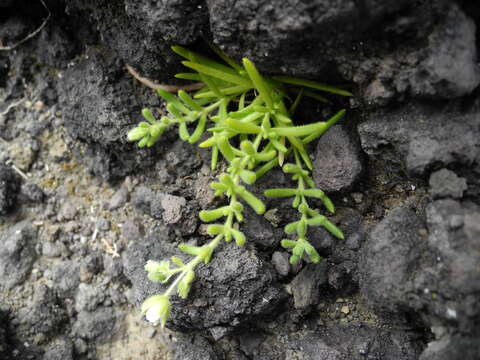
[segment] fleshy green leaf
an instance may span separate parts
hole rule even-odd
[[[249,206],[252,207],[257,214],[263,214],[265,211],[265,206],[263,202],[251,193],[245,189],[244,188],[237,192],[238,193]]]
[[[269,189],[264,192],[265,196],[270,197],[288,197],[296,195],[297,191],[297,189],[285,188],[276,188],[272,189]]]
[[[268,84],[264,80],[258,71],[253,63],[244,57],[243,61],[243,65],[245,69],[256,88],[259,92],[260,96],[263,100],[269,109],[272,111],[274,110],[274,104],[270,93],[271,90]]]
[[[252,134],[259,134],[262,130],[259,126],[249,123],[245,123],[241,121],[234,119],[230,118],[226,120],[226,125],[227,125],[233,129],[241,133]]]
[[[314,81],[285,76],[274,76],[273,79],[284,83],[303,86],[335,94],[346,96],[353,96],[353,94],[346,90],[340,89],[327,85]]]
[[[178,293],[181,298],[186,299],[191,288],[191,284],[195,278],[195,274],[193,270],[188,270],[178,285],[177,290]]]
[[[218,219],[228,214],[229,207],[225,206],[217,209],[211,210],[204,210],[200,211],[199,216],[202,221],[206,222],[210,222]]]
[[[189,61],[183,61],[182,63],[183,65],[206,75],[212,76],[212,77],[238,85],[246,87],[251,87],[252,83],[247,79],[229,71],[225,71],[225,69],[221,68],[216,68],[207,66]]]

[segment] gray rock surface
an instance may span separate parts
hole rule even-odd
[[[253,334],[249,332],[241,334],[241,351],[251,359],[263,359],[267,360],[286,359],[323,359],[334,360],[371,358],[372,359],[379,358],[389,360],[417,360],[420,350],[413,337],[398,330],[377,328],[371,325],[362,324],[360,325],[342,325],[322,326],[315,330],[303,330],[295,332],[295,336],[286,336],[282,334],[268,333]]]
[[[245,211],[245,215],[244,224],[248,224],[248,226],[242,226],[242,230],[246,236],[249,242],[251,242],[257,246],[264,248],[275,248],[278,244],[278,234],[275,230],[273,226],[266,220],[264,216],[258,215],[254,212],[249,209]]]
[[[480,348],[478,345],[478,338],[476,337],[470,338],[461,336],[456,334],[457,335],[446,335],[439,340],[430,342],[425,350],[421,355],[419,359],[422,360],[451,360],[474,359],[480,358]]]
[[[173,360],[194,360],[198,359],[213,360],[219,360],[224,358],[217,348],[216,350],[213,345],[209,343],[206,339],[200,336],[195,336],[191,337],[187,336],[180,336],[179,340],[176,344],[173,350]]]
[[[290,269],[289,256],[287,252],[283,251],[275,251],[272,255],[272,257],[271,261],[276,270],[279,275],[279,276],[284,277],[288,275],[290,271]]]
[[[480,235],[480,208],[476,206],[463,206],[457,201],[447,199],[433,202],[427,206],[426,212],[429,234],[428,242],[430,249],[439,255],[442,266],[441,288],[445,296],[461,293],[465,295],[472,294],[480,291],[480,285],[476,280],[480,275],[480,270],[478,266],[478,260],[480,256],[480,249],[478,245],[478,239]]]
[[[61,306],[53,290],[44,285],[39,285],[35,290],[32,302],[29,306],[19,310],[18,315],[19,326],[16,329],[16,334],[21,338],[25,339],[29,336],[43,334],[44,336],[54,334],[61,332],[62,326],[64,324],[68,321],[67,313]]]
[[[437,168],[457,165],[471,167],[470,170],[478,171],[477,164],[480,157],[480,120],[478,108],[474,107],[462,112],[455,108],[440,104],[410,103],[391,111],[381,111],[374,114],[367,121],[360,124],[358,128],[363,149],[367,154],[381,157],[389,154],[388,149],[395,149],[395,155],[404,162],[409,173],[413,175],[421,175],[430,170]]]
[[[185,198],[157,191],[154,191],[147,187],[138,187],[132,197],[132,201],[136,208],[148,214],[154,218],[163,220],[164,224],[175,228],[184,234],[190,234],[194,232],[196,228],[198,220]]]
[[[153,162],[151,157],[157,150],[131,151],[135,145],[128,143],[126,137],[127,131],[142,119],[140,112],[142,106],[157,100],[151,92],[141,100],[141,96],[133,96],[135,92],[131,80],[126,74],[120,63],[118,58],[109,52],[102,52],[98,50],[90,50],[86,57],[64,72],[64,80],[59,85],[60,100],[64,110],[64,123],[73,138],[88,143],[92,158],[89,165],[93,172],[107,179],[113,179],[125,175],[141,164],[146,167],[150,166]],[[128,104],[128,110],[124,105]]]
[[[44,355],[44,359],[55,360],[74,360],[73,344],[70,339],[64,338],[59,339],[59,340],[48,347]]]
[[[128,192],[127,188],[122,186],[121,188],[117,190],[110,200],[108,204],[109,211],[110,210],[114,210],[119,208],[123,206],[127,202],[128,196]]]
[[[275,72],[286,72],[298,76],[313,76],[325,71],[329,64],[342,61],[333,57],[334,49],[343,55],[347,49],[361,39],[366,40],[370,28],[384,17],[406,7],[411,1],[407,0],[397,1],[366,1],[361,5],[353,1],[328,1],[318,0],[307,2],[282,3],[280,7],[273,2],[259,2],[247,0],[237,1],[232,4],[219,0],[207,0],[214,41],[230,54],[238,58],[245,56],[254,61],[262,69],[268,69]],[[291,59],[284,54],[297,53],[303,56]],[[340,25],[343,31],[336,31]]]
[[[442,198],[449,197],[459,199],[457,198],[462,198],[464,191],[467,190],[467,184],[465,179],[457,176],[454,172],[444,168],[438,171],[434,172],[430,175],[429,183],[430,187],[430,192],[433,198]]]
[[[317,264],[309,264],[303,268],[290,284],[291,291],[293,295],[295,308],[300,309],[304,309],[318,303],[320,298],[320,290],[321,286],[327,283],[328,277],[327,273],[328,269],[326,262],[322,262]]]
[[[80,283],[80,266],[76,261],[66,260],[59,263],[54,267],[52,272],[51,279],[53,283],[53,287],[61,297],[69,297],[73,296],[75,291]]]
[[[480,70],[477,63],[477,56],[476,47],[471,44],[475,43],[475,23],[458,7],[453,5],[448,8],[444,21],[436,26],[428,38],[427,56],[416,70],[411,83],[413,95],[452,98],[471,93],[478,85],[480,81]]]
[[[91,312],[87,311],[82,311],[77,315],[77,319],[73,326],[72,330],[74,334],[84,339],[93,340],[91,339],[106,340],[113,335],[115,327],[118,326],[116,314],[114,309],[109,307],[98,307],[95,311]]]
[[[313,162],[313,178],[316,186],[326,192],[335,192],[349,190],[359,179],[363,170],[361,149],[357,140],[353,138],[341,125],[335,125],[320,138],[317,144],[315,152],[315,159]]]
[[[11,289],[15,286],[20,284],[26,280],[30,273],[33,264],[37,256],[35,249],[36,236],[36,232],[28,220],[24,220],[9,228],[0,232],[0,288]]]
[[[426,242],[421,238],[419,231],[422,227],[420,220],[413,211],[403,208],[399,208],[394,210],[376,225],[368,237],[362,251],[362,258],[360,267],[361,275],[360,285],[362,293],[369,305],[378,310],[396,313],[404,310],[407,294],[411,292],[413,287],[412,278],[418,268],[422,245],[426,247]]]
[[[92,311],[96,309],[105,299],[106,295],[106,288],[99,284],[89,284],[81,283],[78,288],[75,298],[75,309],[79,312],[84,310],[88,311]]]

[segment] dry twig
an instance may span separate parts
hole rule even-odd
[[[159,89],[170,92],[175,93],[180,90],[190,91],[197,90],[204,86],[205,84],[200,82],[186,85],[170,85],[158,84],[149,79],[143,77],[137,72],[129,65],[126,65],[127,70],[133,77],[146,86],[155,90]]]
[[[46,18],[42,23],[36,30],[29,34],[21,40],[9,46],[0,46],[0,51],[9,51],[14,49],[25,42],[37,35],[46,25],[51,16],[51,12],[50,11],[43,0],[39,0],[47,11],[48,13]]]

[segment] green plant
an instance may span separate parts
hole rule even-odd
[[[212,47],[224,64],[212,60],[175,45],[172,50],[186,59],[183,64],[196,72],[176,74],[177,78],[203,82],[205,86],[191,96],[183,90],[175,96],[163,90],[156,90],[165,101],[169,116],[161,116],[158,121],[149,109],[142,110],[145,120],[127,134],[130,141],[139,141],[138,146],[152,146],[167,128],[177,124],[180,138],[194,144],[206,131],[210,136],[198,145],[204,148],[211,148],[211,168],[216,169],[220,155],[227,161],[228,167],[211,186],[215,191],[215,196],[226,195],[229,203],[216,209],[200,211],[199,217],[205,222],[223,221],[208,226],[207,232],[215,238],[202,246],[179,245],[179,249],[194,257],[186,263],[176,257],[159,262],[150,261],[144,266],[150,280],[165,283],[176,276],[164,294],[151,297],[144,302],[142,309],[148,320],[165,325],[170,311],[169,297],[176,291],[180,297],[186,298],[195,277],[195,267],[202,262],[208,265],[215,249],[222,240],[229,242],[233,239],[240,246],[245,244],[246,237],[239,227],[244,218],[244,203],[248,205],[259,215],[265,212],[265,204],[246,188],[276,166],[281,166],[284,172],[290,174],[297,184],[296,188],[277,188],[267,190],[264,195],[268,197],[293,197],[292,206],[299,211],[299,220],[285,226],[285,233],[296,234],[295,239],[283,239],[280,245],[292,251],[290,262],[295,263],[307,255],[312,262],[318,262],[321,258],[306,236],[308,226],[320,225],[338,238],[343,239],[342,231],[308,203],[309,198],[319,198],[330,213],[334,213],[334,204],[321,190],[316,188],[310,174],[312,163],[305,146],[319,137],[331,126],[344,116],[345,110],[340,111],[327,121],[297,126],[292,122],[292,117],[303,96],[309,96],[323,102],[328,101],[315,91],[321,91],[351,97],[349,92],[312,81],[283,76],[271,77],[262,76],[250,60],[244,58],[242,66],[236,63],[217,48]],[[296,94],[294,101],[290,100],[290,93]],[[193,133],[188,131],[193,126]]]

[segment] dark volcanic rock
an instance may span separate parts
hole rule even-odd
[[[79,276],[80,265],[75,261],[70,260],[66,260],[57,264],[53,269],[52,274],[53,287],[61,297],[71,297],[74,293],[80,282],[80,274]]]
[[[472,360],[480,358],[480,352],[479,339],[478,335],[471,337],[463,337],[457,334],[452,336],[446,334],[442,339],[435,341],[429,343],[427,348],[421,355],[419,359],[422,360]]]
[[[480,172],[478,167],[480,156],[480,118],[478,109],[472,108],[466,112],[440,104],[424,104],[411,103],[392,111],[382,111],[375,114],[367,121],[359,125],[359,132],[363,150],[370,155],[381,156],[389,153],[385,150],[394,148],[395,154],[405,162],[408,171],[414,175],[421,175],[430,170],[441,167],[460,166],[469,166],[470,170]]]
[[[452,5],[447,9],[444,21],[437,25],[428,38],[427,56],[418,67],[411,83],[413,95],[428,96],[439,96],[445,98],[453,98],[468,94],[476,88],[480,81],[480,70],[477,63],[477,56],[475,44],[475,23],[462,12],[459,7]]]
[[[318,264],[309,264],[298,274],[290,284],[294,299],[294,306],[298,309],[304,309],[310,306],[317,304],[320,298],[320,287],[327,283],[327,265],[324,261]]]
[[[67,2],[66,11],[83,28],[85,23],[89,24],[87,30],[95,29],[103,44],[111,48],[127,63],[133,66],[144,76],[163,81],[172,81],[172,75],[180,71],[179,57],[170,50],[170,45],[177,43],[187,44],[191,42],[202,33],[196,31],[206,21],[197,14],[202,14],[202,8],[198,9],[199,0],[191,1],[139,2],[134,0],[120,1],[94,0],[90,1],[75,0]],[[168,43],[162,38],[166,38],[175,43]],[[187,22],[185,16],[191,17]]]
[[[20,178],[15,174],[14,170],[7,166],[0,164],[0,216],[6,214],[12,210],[15,204],[17,198],[17,194],[20,188]]]
[[[2,313],[0,311],[0,354],[3,358],[7,358],[8,354],[7,332],[7,326],[8,324],[5,318],[6,316]]]
[[[19,284],[25,281],[29,274],[37,255],[35,251],[36,233],[31,224],[27,219],[9,228],[0,232],[0,288],[10,289]]]
[[[88,51],[88,56],[64,72],[59,91],[63,112],[64,123],[71,136],[75,139],[87,143],[91,152],[90,166],[93,172],[105,178],[110,179],[125,175],[140,165],[148,166],[154,161],[149,157],[154,150],[132,151],[136,145],[127,142],[126,133],[141,120],[141,108],[147,103],[142,103],[136,95],[131,79],[126,73],[119,59],[112,53],[105,49]]]
[[[187,300],[180,300],[175,295],[172,299],[172,313],[168,324],[170,328],[185,331],[209,329],[220,326],[226,328],[235,327],[261,315],[271,312],[286,295],[275,280],[275,272],[271,265],[261,260],[253,251],[230,244],[225,244],[216,251],[212,260],[208,266],[199,266],[196,272],[197,276]],[[124,256],[125,275],[133,282],[133,301],[138,305],[148,296],[162,292],[166,288],[148,281],[143,267],[148,259],[157,260],[166,259],[175,254],[180,254],[173,246],[165,241],[154,236],[150,236],[141,241],[137,241],[130,246]]]
[[[401,359],[404,360],[411,360],[418,359],[419,347],[415,343],[415,339],[400,331],[392,330],[384,330],[368,326],[337,326],[339,325],[324,328],[316,333],[307,334],[299,339],[298,343],[301,347],[300,358],[314,358],[322,353],[322,358],[335,360],[346,359],[355,359],[360,357],[373,358],[379,358],[393,360]]]
[[[57,341],[48,347],[44,355],[44,359],[55,360],[74,360],[73,348],[73,344],[70,340],[65,338],[62,338]]]
[[[171,226],[185,234],[190,234],[194,232],[196,228],[198,220],[185,198],[161,192],[155,191],[143,186],[136,190],[132,197],[132,201],[135,207],[148,214],[156,219],[161,219],[165,225]]]
[[[342,1],[326,1],[322,0],[275,3],[246,0],[231,2],[220,0],[206,0],[209,8],[211,28],[215,42],[228,52],[238,58],[245,56],[251,59],[262,68],[275,72],[285,72],[299,76],[314,76],[325,70],[330,64],[339,61],[333,56],[352,46],[354,42],[368,35],[366,30],[385,16],[405,7],[409,0],[395,1],[365,1],[361,5],[352,0]],[[285,56],[285,54],[303,54],[296,58]]]
[[[117,325],[117,317],[113,308],[107,307],[98,307],[94,312],[82,311],[77,315],[77,320],[73,326],[73,333],[82,338],[92,340],[92,339],[105,340],[109,338],[114,334],[114,330]]]
[[[427,241],[419,234],[424,231],[416,215],[409,210],[399,209],[392,212],[374,228],[367,241],[363,250],[361,265],[361,290],[370,306],[386,315],[401,314],[407,312],[421,311],[424,321],[434,326],[441,324],[447,328],[459,329],[466,334],[478,331],[476,319],[480,313],[480,304],[478,300],[479,283],[475,280],[480,276],[478,265],[480,254],[477,240],[480,235],[480,208],[473,204],[462,204],[456,201],[448,199],[433,202],[426,207],[427,224],[429,236]]]
[[[257,246],[264,248],[272,248],[276,247],[278,243],[278,239],[275,235],[274,229],[272,225],[266,220],[264,216],[258,215],[249,209],[245,213],[245,217],[244,222],[245,226],[242,227],[242,230],[245,234],[248,240],[252,242]]]
[[[430,192],[433,198],[443,198],[447,197],[458,198],[462,198],[464,192],[467,188],[467,184],[465,179],[457,176],[454,172],[447,169],[442,169],[431,174],[429,181],[430,188]]]
[[[125,0],[125,10],[128,16],[137,21],[141,26],[142,31],[148,35],[150,41],[160,39],[168,44],[177,44],[181,45],[193,43],[208,26],[208,21],[207,10],[203,0],[185,0],[163,1],[147,1]]]
[[[325,133],[318,142],[313,163],[313,178],[317,187],[326,192],[331,192],[342,191],[350,189],[359,178],[363,169],[361,158],[361,149],[357,141],[354,140],[343,127],[336,125]]]
[[[402,37],[404,43],[397,46],[392,47],[390,52],[379,57],[370,57],[357,67],[356,73],[353,78],[355,82],[360,83],[365,87],[364,93],[367,104],[384,104],[390,100],[403,98],[407,93],[414,97],[437,98],[445,98],[458,97],[468,94],[476,88],[480,81],[480,77],[475,42],[475,24],[456,4],[438,1],[427,1],[410,7],[410,12],[406,12],[386,24],[386,31],[390,40],[398,36]]]
[[[397,312],[405,310],[406,295],[412,291],[413,285],[411,281],[419,264],[421,249],[423,241],[419,233],[422,226],[416,214],[410,210],[399,208],[391,212],[373,229],[364,246],[360,268],[361,276],[361,291],[371,307],[382,311]]]
[[[62,324],[68,321],[66,312],[60,305],[53,291],[45,285],[41,285],[36,288],[32,303],[27,307],[20,309],[18,316],[18,320],[20,324],[16,330],[17,336],[22,339],[25,339],[29,336],[41,334],[45,335],[60,332]]]
[[[20,195],[20,199],[22,202],[39,203],[43,202],[45,198],[45,194],[44,193],[40,187],[34,184],[22,184],[21,189]]]
[[[201,336],[180,336],[174,347],[173,352],[173,360],[193,360],[202,359],[209,360],[219,360],[224,358],[218,351],[218,349],[215,349],[206,339]]]
[[[242,352],[247,355],[249,359],[275,360],[280,359],[323,359],[333,360],[368,359],[403,360],[417,360],[420,353],[420,344],[414,334],[395,329],[378,328],[363,323],[352,325],[339,325],[323,326],[315,330],[296,331],[287,335],[271,333],[249,333],[240,334]]]
[[[429,247],[438,254],[442,263],[442,275],[439,279],[442,283],[440,288],[445,296],[453,296],[461,293],[465,295],[477,293],[480,289],[480,284],[477,280],[480,276],[480,269],[478,265],[480,257],[480,248],[477,243],[480,236],[480,208],[476,206],[464,206],[453,200],[438,200],[428,205],[426,210],[427,220],[430,235],[428,239]]]

